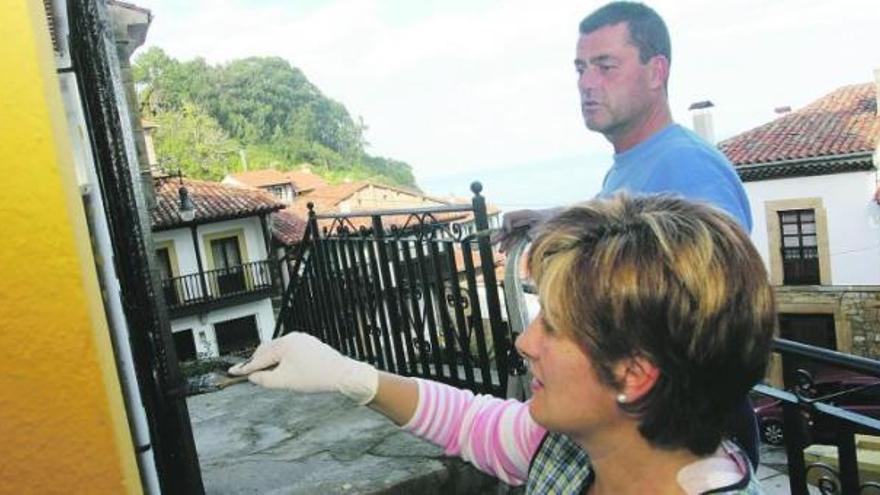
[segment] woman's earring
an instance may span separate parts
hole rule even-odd
[[[616,399],[619,404],[625,404],[627,401],[627,396],[623,393],[619,393],[621,394],[618,394]]]

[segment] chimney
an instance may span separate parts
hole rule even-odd
[[[780,106],[775,108],[774,109],[774,113],[778,115],[783,115],[788,113],[792,111],[790,106]]]
[[[715,144],[714,126],[712,116],[712,109],[714,105],[711,101],[706,100],[691,104],[688,110],[692,112],[693,126],[693,130],[706,141],[712,144]]]

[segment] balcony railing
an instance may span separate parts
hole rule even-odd
[[[311,207],[305,238],[286,267],[292,277],[283,299],[275,330],[276,336],[293,331],[309,332],[347,355],[375,364],[378,368],[404,375],[424,377],[485,393],[504,395],[507,385],[507,356],[515,354],[502,310],[496,282],[494,256],[490,244],[485,199],[480,194],[482,186],[475,182],[471,189],[474,194],[471,204],[396,210],[370,211],[318,215]],[[479,232],[468,235],[460,224],[444,222],[444,214],[459,217],[472,214]],[[319,229],[319,221],[328,223],[328,227]]]
[[[876,407],[852,407],[849,398],[855,395],[875,397],[880,387],[880,361],[842,353],[782,339],[775,339],[772,350],[782,356],[785,391],[765,385],[757,385],[754,390],[777,401],[782,410],[783,436],[787,457],[791,493],[806,494],[808,481],[817,485],[822,493],[863,494],[880,492],[880,484],[862,479],[859,469],[859,454],[855,434],[880,435],[880,419],[873,417]],[[819,463],[807,464],[803,451],[813,443],[837,446],[837,466]],[[857,376],[856,385],[823,390],[819,381],[823,374],[835,376]],[[869,399],[868,406],[877,406],[876,402]]]
[[[163,280],[162,287],[167,306],[172,312],[205,304],[224,301],[239,297],[268,291],[272,289],[274,280],[272,266],[269,261],[257,261],[227,268],[195,273]]]

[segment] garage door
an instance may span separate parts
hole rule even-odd
[[[255,315],[244,317],[214,324],[218,345],[218,350],[221,355],[244,349],[255,347],[260,343],[257,324]]]

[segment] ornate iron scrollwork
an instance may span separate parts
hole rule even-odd
[[[335,217],[329,226],[324,226],[322,230],[325,237],[335,235],[343,237],[347,237],[352,232],[357,232],[360,230],[354,224],[349,217]]]
[[[880,495],[880,483],[874,482],[866,482],[860,486],[859,495]]]
[[[436,217],[434,213],[429,212],[425,213],[410,213],[402,225],[398,224],[391,225],[389,229],[390,237],[395,240],[400,240],[404,238],[412,238],[419,241],[430,241],[439,239],[442,235],[455,241],[459,241],[463,238],[464,230],[460,224],[455,223],[443,222]]]
[[[458,328],[456,312],[456,302],[460,301],[461,305],[462,315],[467,322],[473,315],[473,306],[471,302],[471,295],[468,289],[459,285],[451,284],[445,284],[444,291],[445,311],[447,311],[449,324],[454,328],[453,335],[459,350],[466,353],[470,351],[470,345],[473,331],[473,327],[465,323],[463,328]]]
[[[808,402],[816,396],[816,392],[814,384],[814,379],[812,373],[804,369],[798,369],[795,373],[794,377],[795,381],[795,387],[794,392],[800,399],[804,399]]]
[[[811,471],[818,471],[817,487],[823,495],[836,495],[842,493],[842,485],[839,472],[836,468],[824,463],[814,463],[807,466],[806,472],[809,480]],[[880,494],[880,483],[874,482],[867,482],[860,485],[858,493],[861,495]]]
[[[842,487],[839,472],[833,467],[824,463],[815,463],[807,466],[806,471],[808,479],[811,471],[818,471],[817,486],[822,494],[829,495],[835,495],[840,494]]]

